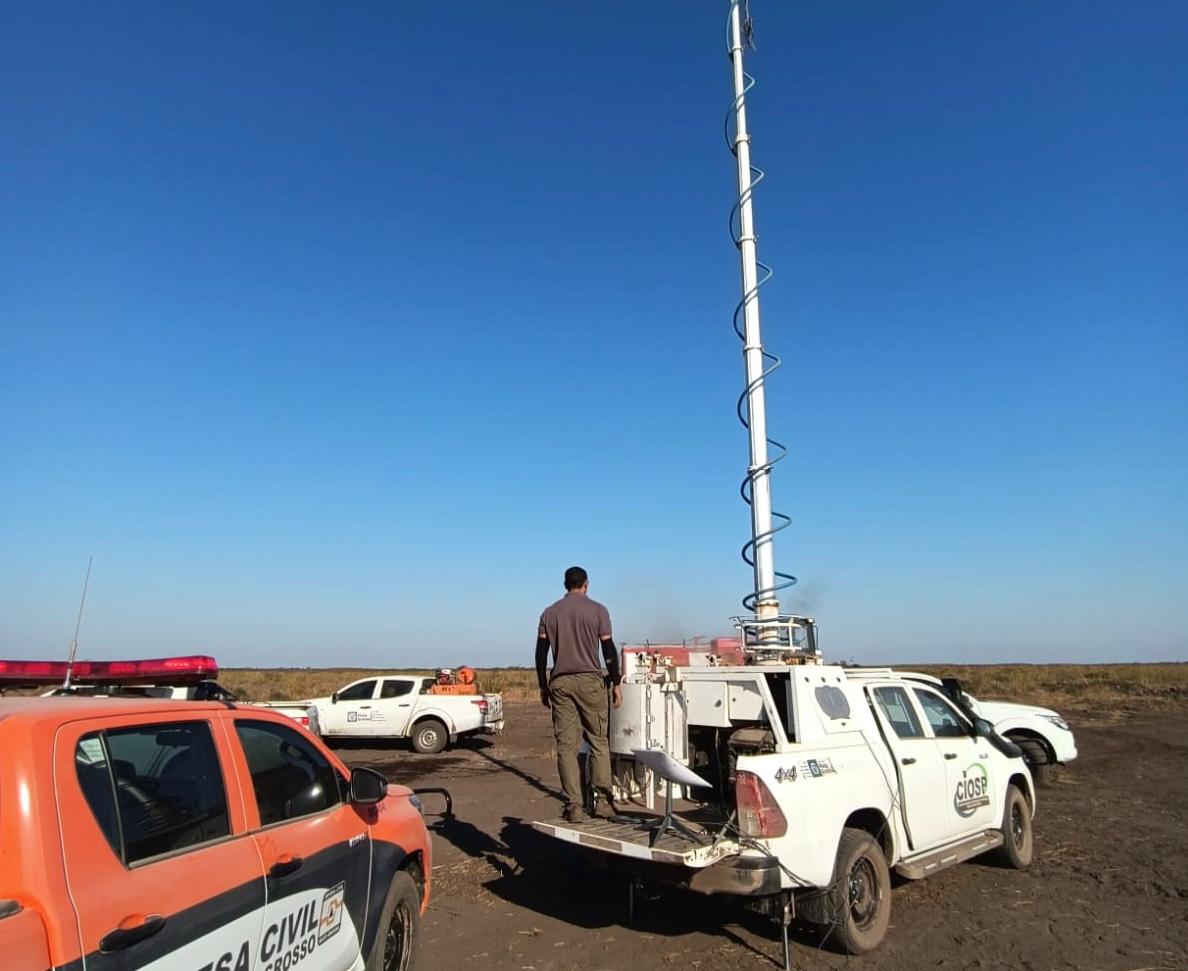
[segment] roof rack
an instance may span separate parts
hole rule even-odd
[[[733,617],[732,621],[742,636],[742,646],[752,663],[785,664],[822,664],[822,657],[817,642],[815,621],[812,617],[780,614],[769,618],[750,615]]]
[[[845,676],[851,680],[867,680],[884,679],[894,675],[893,669],[886,667],[860,667],[846,666],[844,668]]]

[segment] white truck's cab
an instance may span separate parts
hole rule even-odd
[[[699,839],[647,826],[654,817],[622,815],[573,824],[548,820],[532,824],[541,831],[591,850],[606,863],[623,864],[639,878],[678,884],[696,891],[781,901],[811,921],[833,926],[836,941],[853,954],[869,950],[881,941],[890,916],[889,868],[914,879],[994,849],[1012,866],[1029,864],[1035,795],[1030,775],[1017,748],[997,736],[986,722],[972,719],[931,685],[911,681],[891,670],[807,664],[717,664],[681,666],[660,663],[646,670],[628,668],[622,707],[612,719],[611,740],[618,797],[651,805],[658,781],[640,765],[639,750],[662,749],[701,777],[707,787],[685,792],[701,803],[682,812],[683,822],[700,826]]]
[[[452,694],[432,693],[437,681],[432,676],[380,674],[355,680],[328,696],[300,702],[282,702],[275,705],[288,707],[308,705],[316,710],[322,735],[328,738],[410,738],[417,752],[432,753],[441,751],[447,743],[467,734],[501,732],[503,725],[503,702],[500,694]]]
[[[322,719],[323,730],[326,735],[359,736],[402,736],[406,735],[424,679],[417,677],[371,677],[357,680],[345,686],[325,699],[316,699]]]

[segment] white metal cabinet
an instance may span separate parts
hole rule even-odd
[[[678,683],[636,682],[624,682],[621,687],[623,699],[621,707],[613,712],[610,727],[610,747],[613,754],[630,756],[637,749],[662,749],[682,763],[688,764],[686,699]]]

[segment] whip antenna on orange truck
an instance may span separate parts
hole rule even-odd
[[[76,622],[73,638],[71,644],[62,687],[66,689],[70,688],[72,671],[78,649],[78,640],[93,562],[93,557],[89,557]]]

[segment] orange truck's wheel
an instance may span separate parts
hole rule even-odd
[[[399,871],[395,875],[390,885],[380,918],[378,935],[366,971],[415,971],[417,960],[421,899],[412,877],[406,871]]]

